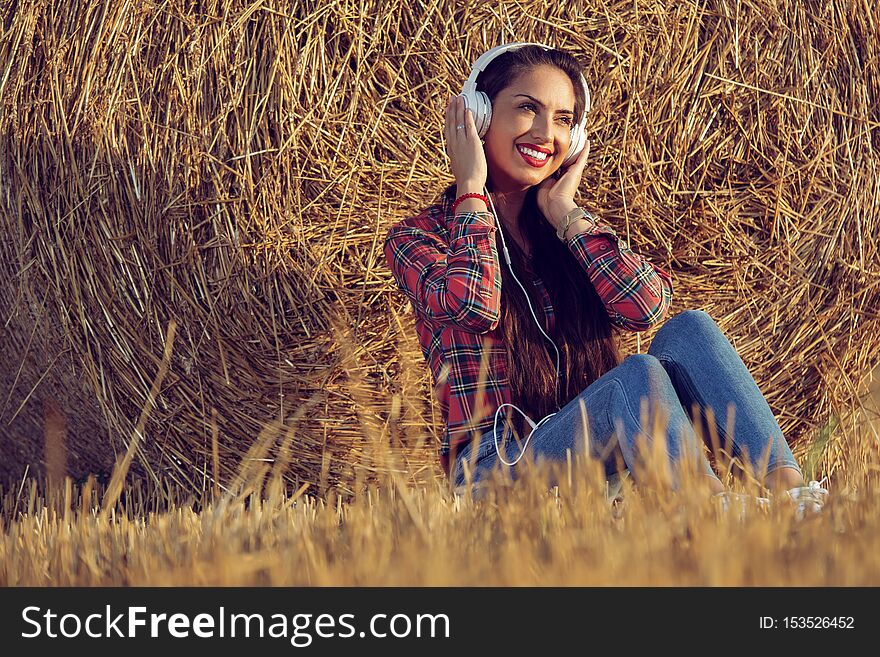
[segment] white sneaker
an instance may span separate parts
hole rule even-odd
[[[828,490],[821,486],[821,482],[813,480],[807,486],[791,488],[787,492],[788,496],[796,503],[796,516],[800,520],[809,515],[821,512],[829,494]]]

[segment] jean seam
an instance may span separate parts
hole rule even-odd
[[[689,395],[692,399],[698,403],[701,417],[705,417],[704,409],[708,406],[707,405],[692,383],[686,369],[681,367],[675,360],[666,355],[658,355],[657,358],[665,368],[667,365],[674,370],[681,384],[686,388]],[[717,414],[714,423],[721,442],[719,448],[723,448],[729,443],[732,453],[731,458],[742,458],[742,453],[732,436],[726,437],[726,428],[721,426]],[[710,436],[706,436],[705,439],[710,439]]]
[[[647,435],[647,433],[642,426],[639,420],[634,415],[630,406],[630,403],[625,388],[617,378],[611,380],[611,382],[617,385],[621,392],[624,402],[624,404],[634,423],[642,433]],[[615,422],[610,416],[610,409],[606,409],[606,417],[611,425],[614,429],[614,433],[616,436],[617,428]]]
[[[484,459],[491,453],[491,449],[494,448],[495,437],[494,434],[494,427],[493,429],[491,438],[491,442],[487,441],[487,446],[483,452],[482,446],[482,442],[478,447],[475,462],[477,464]]]
[[[610,414],[610,404],[606,404],[604,408],[605,421],[612,430],[612,437],[607,445],[603,446],[599,455],[603,465],[613,452],[615,448],[622,444],[617,434],[617,428],[613,419]],[[626,396],[624,387],[617,378],[611,378],[600,387],[591,391],[591,394],[597,394],[609,386],[616,385],[623,394],[624,402],[628,412],[632,415]],[[592,446],[586,435],[584,438],[587,443],[583,447],[588,453],[592,453]],[[628,469],[629,465],[624,458],[624,464]],[[587,426],[589,431],[589,413],[587,419]],[[586,400],[584,400],[584,408],[587,406]],[[576,420],[581,421],[579,414]],[[576,398],[580,399],[581,395]],[[639,424],[637,420],[635,424]]]

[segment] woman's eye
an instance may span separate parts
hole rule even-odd
[[[536,113],[536,106],[532,103],[523,103],[520,108]],[[564,124],[568,126],[572,126],[573,124],[572,118],[568,116],[560,117]]]

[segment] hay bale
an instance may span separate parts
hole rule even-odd
[[[580,2],[563,6],[539,2],[461,7],[445,1],[402,4],[392,12],[370,2],[253,3],[223,0],[210,15],[194,15],[172,4],[91,1],[56,4],[32,0],[4,10],[0,94],[1,347],[3,352],[0,479],[8,481],[42,468],[45,419],[66,416],[67,469],[75,476],[107,471],[127,447],[139,418],[148,417],[132,472],[158,482],[161,474],[194,491],[212,487],[216,444],[221,486],[231,482],[244,457],[260,463],[280,456],[291,480],[350,489],[379,469],[396,468],[412,477],[439,477],[434,450],[442,430],[408,307],[385,266],[380,243],[391,223],[419,211],[451,179],[441,145],[443,107],[480,52],[503,41],[535,40],[570,49],[584,62],[595,100],[588,127],[593,142],[581,199],[606,217],[630,243],[675,274],[673,312],[700,307],[718,320],[759,382],[797,454],[829,417],[852,408],[857,388],[878,360],[878,172],[880,141],[878,9],[868,3],[814,7],[795,0],[711,0],[698,4]],[[154,404],[150,397],[172,321],[178,328],[171,361]],[[626,335],[625,349],[645,351],[644,336]],[[831,441],[825,467],[846,461]],[[388,466],[384,444],[401,462]]]

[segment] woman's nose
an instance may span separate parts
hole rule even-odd
[[[552,132],[549,118],[536,117],[533,123],[531,132],[537,144],[547,144],[552,138]]]

